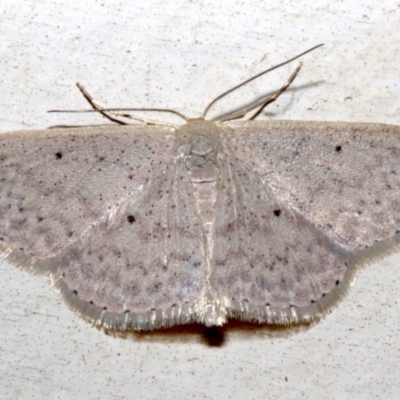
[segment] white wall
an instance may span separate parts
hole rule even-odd
[[[0,131],[44,128],[53,124],[101,122],[100,116],[47,114],[46,110],[58,108],[88,108],[73,84],[78,80],[99,100],[110,106],[172,107],[191,116],[198,115],[210,99],[226,89],[257,72],[322,42],[326,46],[304,57],[304,66],[293,88],[269,109],[264,118],[283,119],[360,121],[400,124],[400,8],[393,0],[351,2],[249,0],[224,2],[190,1],[116,1],[8,0],[0,3]],[[120,337],[108,336],[80,320],[61,301],[46,278],[32,276],[3,262],[0,267],[0,399],[67,399],[78,398],[93,399],[155,398],[248,399],[397,399],[400,371],[399,275],[400,257],[396,255],[363,270],[346,298],[335,311],[317,325],[299,330],[277,330],[238,324],[229,325],[224,331],[225,342],[219,347],[207,346],[200,328],[181,328],[170,331]],[[224,111],[281,85],[295,68],[293,64],[235,94],[218,106]]]

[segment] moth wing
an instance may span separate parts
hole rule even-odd
[[[217,203],[212,258],[213,271],[210,283],[225,301],[228,314],[243,320],[265,322],[272,324],[287,324],[295,322],[308,321],[331,306],[342,294],[348,283],[351,272],[349,268],[350,257],[348,253],[334,244],[327,236],[279,198],[260,180],[258,176],[241,165],[240,160],[231,157],[223,171],[226,175],[222,181],[228,184],[222,185]]]
[[[56,285],[69,305],[85,319],[108,328],[145,330],[202,320],[202,315],[198,311],[205,287],[205,264],[204,237],[193,199],[191,184],[185,171],[171,163],[159,174],[153,177],[142,193],[135,201],[129,200],[119,208],[117,212],[111,214],[60,254],[52,262],[60,265],[56,278]]]
[[[187,175],[175,160],[174,136],[169,128],[130,126],[25,132],[12,132],[0,136],[0,231],[2,256],[11,262],[39,273],[47,272],[51,275],[66,302],[85,319],[99,325],[120,329],[147,329],[187,322],[196,318],[196,303],[204,286],[204,248],[199,241],[202,235]]]
[[[232,152],[244,166],[255,173],[261,181],[270,187],[274,194],[286,204],[297,211],[336,243],[350,251],[357,252],[375,245],[377,254],[386,247],[382,242],[388,241],[386,245],[396,247],[398,243],[396,239],[400,228],[400,127],[380,124],[338,123],[291,121],[278,121],[276,122],[251,122],[235,124],[231,123],[226,131],[226,139]]]
[[[173,145],[173,137],[167,128],[131,127],[104,127],[12,132],[0,134],[0,250],[4,257],[13,263],[30,268],[37,272],[41,271],[40,262],[57,254],[84,234],[108,214],[116,211],[126,200],[129,196],[136,197],[155,172],[170,159]]]
[[[400,206],[400,131],[398,127],[370,124],[288,122],[254,122],[226,124],[223,135],[229,161],[224,169],[226,176],[222,182],[231,182],[222,188],[216,211],[213,284],[231,303],[230,313],[245,320],[283,324],[310,320],[329,310],[345,293],[356,271],[356,266],[399,248]]]

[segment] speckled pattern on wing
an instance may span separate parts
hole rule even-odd
[[[304,307],[317,300],[334,289],[343,278],[346,270],[345,254],[337,250],[320,231],[313,226],[272,192],[268,185],[263,185],[257,175],[246,171],[238,160],[231,159],[227,169],[228,174],[222,179],[214,233],[213,270],[213,283],[225,296],[238,301],[245,301],[257,306],[266,306],[283,310],[291,306]]]
[[[234,128],[232,134],[227,134],[227,141],[243,164],[273,190],[277,197],[300,212],[306,218],[328,235],[331,239],[351,251],[360,250],[370,246],[379,241],[393,237],[400,230],[400,127],[380,124],[310,122],[304,121],[272,121],[267,123],[251,122],[228,125]]]
[[[169,165],[165,170],[155,176],[150,184],[137,199],[130,200],[92,230],[75,244],[60,254],[59,262],[63,280],[77,297],[98,306],[110,313],[144,314],[150,311],[165,310],[176,307],[178,311],[186,305],[191,305],[199,299],[205,286],[204,249],[202,241],[202,232],[196,212],[190,186],[186,176],[182,176],[182,170]]]
[[[150,129],[146,127],[111,127],[105,128],[57,129],[31,132],[27,131],[7,133],[0,136],[0,240],[14,248],[21,248],[26,255],[39,260],[56,254],[88,230],[108,213],[114,213],[129,196],[135,196],[139,193],[141,186],[147,183],[157,168],[162,169],[171,157],[171,146],[173,139],[167,128]],[[159,154],[156,161],[154,154]]]
[[[177,130],[152,126],[104,127],[6,133],[0,136],[0,249],[4,258],[31,271],[48,273],[70,307],[94,324],[115,329],[149,329],[194,321],[212,325],[222,325],[230,315],[245,320],[276,324],[286,324],[310,321],[326,313],[344,296],[359,266],[399,249],[400,239],[400,127],[385,125],[294,121],[213,123],[198,119],[189,121]]]

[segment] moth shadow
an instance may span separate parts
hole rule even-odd
[[[275,91],[270,91],[262,95],[257,97],[252,100],[245,103],[242,102],[240,106],[232,108],[231,110],[221,113],[211,118],[212,121],[224,121],[232,119],[236,119],[234,116],[244,110],[244,109],[253,110],[261,106],[262,103],[276,93],[276,89]],[[306,84],[300,85],[286,89],[286,94],[292,93],[292,94],[298,91],[316,87],[325,82],[326,81],[321,80],[312,82]],[[286,104],[281,110],[280,108],[279,114],[284,114],[287,109],[293,104],[293,96]],[[267,112],[263,111],[261,115],[271,117],[276,115],[279,113]]]
[[[269,325],[246,322],[235,320],[229,320],[228,323],[221,327],[206,327],[200,324],[194,324],[181,325],[168,328],[157,329],[150,331],[124,331],[124,332],[99,328],[107,335],[122,339],[136,342],[155,343],[163,343],[167,344],[176,343],[183,343],[200,344],[212,347],[223,347],[229,339],[234,336],[247,339],[268,338],[272,339],[281,338],[287,338],[309,329],[316,324],[314,322],[288,326]]]

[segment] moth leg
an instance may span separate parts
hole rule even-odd
[[[264,100],[259,108],[248,120],[252,120],[256,118],[262,111],[266,106],[273,102],[277,100],[277,99],[291,84],[294,80],[298,74],[302,66],[302,63],[300,62],[296,69],[289,78],[288,80],[276,93]]]
[[[109,115],[104,111],[103,112],[104,107],[97,103],[81,84],[77,83],[76,84],[76,85],[86,100],[87,100],[94,110],[98,111],[99,113],[111,121],[121,125],[127,125],[127,123],[118,119],[115,118]],[[110,112],[112,111],[109,112],[110,114],[119,115],[115,112]]]
[[[120,117],[126,118],[142,122],[148,125],[158,125],[176,127],[176,125],[158,121],[144,118],[136,116],[126,113],[119,111],[114,110],[110,110],[96,102],[92,97],[80,83],[75,84],[81,92],[84,97],[89,103],[92,107],[92,108],[111,121],[121,125],[128,125],[127,123],[117,118],[112,117],[110,114]]]

